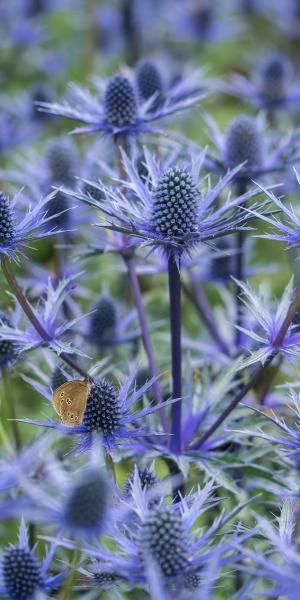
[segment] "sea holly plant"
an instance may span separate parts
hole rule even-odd
[[[1,524],[0,597],[6,600],[125,598],[144,600],[253,600],[261,597],[295,600],[299,598],[299,418],[300,279],[299,268],[300,217],[298,208],[299,104],[297,29],[300,13],[300,0],[251,2],[124,0],[115,3],[47,0],[14,0],[0,4],[1,55],[0,134],[0,266],[0,514]],[[78,135],[68,137],[68,120]],[[248,76],[242,65],[255,65]]]

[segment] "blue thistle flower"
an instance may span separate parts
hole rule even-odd
[[[0,370],[10,368],[18,360],[19,354],[19,350],[18,346],[16,342],[12,340],[3,338],[0,337]],[[12,327],[12,323],[7,314],[0,312],[0,323],[4,324],[5,326]]]
[[[60,463],[50,450],[47,456],[47,477],[37,482],[35,478],[29,479],[20,470],[17,475],[20,490],[22,489],[25,500],[22,510],[28,519],[35,523],[52,525],[57,530],[57,537],[67,534],[80,539],[90,539],[95,538],[100,534],[109,529],[109,511],[112,507],[112,486],[106,471],[102,449],[98,439],[87,456],[86,462],[78,469],[66,470],[66,465]]]
[[[116,75],[112,77],[107,86],[104,99],[104,106],[106,118],[108,122],[117,127],[122,127],[132,125],[137,116],[137,100],[133,86],[127,78],[121,75]]]
[[[241,169],[236,175],[235,179],[238,183],[241,178],[249,182],[259,176],[267,176],[273,173],[281,173],[288,170],[299,161],[299,149],[298,138],[299,134],[297,130],[291,132],[283,138],[279,135],[268,133],[265,118],[260,116],[256,118],[246,115],[240,115],[231,121],[225,133],[221,132],[215,121],[209,117],[205,117],[205,121],[208,127],[209,134],[216,147],[217,153],[207,152],[205,158],[205,166],[209,172],[224,173],[234,165],[245,163]]]
[[[58,184],[67,184],[71,182],[75,175],[78,159],[75,147],[69,139],[59,138],[51,142],[46,149],[46,160],[50,172],[50,176],[53,181]]]
[[[142,562],[147,561],[151,558],[158,566],[164,577],[175,577],[187,570],[190,562],[189,549],[189,540],[183,524],[181,515],[168,506],[159,506],[149,512],[140,528],[138,544]]]
[[[116,305],[110,297],[103,295],[98,301],[95,306],[94,312],[91,316],[90,325],[90,333],[94,342],[101,347],[111,341],[115,334],[117,323],[117,314]]]
[[[92,544],[81,548],[82,552],[97,562],[91,569],[97,573],[97,564],[100,572],[117,574],[119,578],[130,585],[147,584],[149,572],[154,565],[164,590],[171,591],[176,584],[176,590],[182,592],[190,588],[192,581],[195,587],[198,576],[209,560],[214,560],[215,554],[223,554],[229,546],[228,542],[221,542],[219,546],[213,546],[214,536],[236,512],[220,516],[205,533],[192,529],[195,522],[215,500],[210,496],[214,488],[210,482],[200,491],[190,495],[176,504],[167,505],[163,502],[149,509],[148,491],[142,489],[136,472],[132,501],[125,500],[128,513],[125,525],[118,516],[118,511],[114,511],[111,515],[113,523],[107,539],[117,550],[111,550],[107,547]],[[71,549],[76,548],[76,543],[63,539],[58,544]],[[93,579],[86,587],[95,587]],[[236,558],[230,557],[227,562],[234,562]],[[128,523],[134,523],[134,527],[128,527]],[[239,505],[237,512],[245,505]]]
[[[164,83],[162,75],[158,67],[154,63],[146,59],[142,59],[137,65],[135,71],[136,84],[138,93],[143,102],[152,98],[153,101],[149,110],[156,110],[163,103],[164,89]]]
[[[0,585],[0,593],[4,595],[8,600],[33,600],[39,591],[50,592],[58,588],[66,575],[65,571],[56,576],[50,577],[46,575],[54,554],[55,546],[51,547],[42,564],[35,556],[34,550],[30,549],[28,542],[27,530],[24,522],[22,521],[20,526],[19,541],[18,545],[8,547],[3,553],[0,570],[2,583]]]
[[[55,197],[55,192],[50,194],[36,204],[34,208],[30,207],[23,219],[18,222],[15,209],[16,197],[12,201],[2,192],[0,192],[0,254],[7,256],[10,259],[16,260],[18,254],[23,254],[24,249],[30,246],[30,242],[51,235],[61,233],[61,230],[57,229],[53,223],[56,218],[59,218],[60,214],[53,211],[49,216],[49,210],[50,204]]]
[[[79,440],[77,447],[79,452],[87,450],[92,447],[97,436],[101,438],[106,451],[111,453],[115,445],[132,444],[135,439],[141,440],[142,444],[151,443],[151,436],[161,435],[161,433],[153,433],[146,428],[137,426],[138,421],[150,414],[177,401],[173,400],[166,401],[161,405],[149,406],[133,412],[131,407],[136,403],[146,394],[153,384],[154,378],[148,381],[139,390],[134,387],[136,372],[133,372],[118,390],[105,378],[92,381],[87,401],[82,423],[75,426],[67,426],[55,421],[41,421],[30,419],[21,419],[22,422],[59,430],[68,435],[77,436]]]
[[[245,170],[249,172],[260,170],[262,168],[263,160],[261,137],[255,118],[246,115],[242,115],[237,117],[231,122],[225,135],[224,160],[226,165],[231,169],[246,161]]]
[[[173,253],[177,256],[187,253],[198,243],[212,240],[247,226],[246,213],[238,207],[245,201],[255,195],[256,191],[250,191],[232,200],[229,196],[219,209],[214,206],[220,194],[236,176],[241,167],[237,167],[228,173],[212,188],[206,178],[199,183],[199,176],[204,158],[204,153],[192,157],[191,161],[171,167],[167,159],[168,168],[157,164],[156,160],[149,153],[145,153],[145,163],[149,176],[145,181],[141,180],[137,167],[123,152],[123,160],[127,178],[122,184],[133,193],[135,199],[119,190],[101,186],[105,195],[105,200],[97,201],[81,194],[70,191],[69,194],[101,210],[106,215],[104,228],[134,237],[133,243],[138,246],[138,239],[142,240],[148,245],[163,248],[167,254]]]
[[[101,469],[94,467],[88,467],[75,478],[65,501],[63,520],[66,528],[72,531],[76,531],[76,535],[92,537],[98,533],[103,529],[103,522],[107,512],[110,489],[106,474]]]
[[[108,81],[101,103],[88,91],[78,86],[72,86],[74,98],[74,106],[71,102],[53,103],[40,103],[41,110],[84,123],[82,127],[75,129],[73,133],[93,133],[99,131],[112,136],[120,135],[129,136],[152,131],[157,131],[153,123],[180,111],[187,109],[198,102],[205,95],[201,92],[193,96],[179,99],[171,103],[166,100],[162,106],[158,106],[155,110],[147,111],[152,103],[152,98],[140,105],[133,84],[125,76],[116,74]],[[102,84],[95,82],[96,92],[101,94]]]
[[[300,87],[293,77],[293,70],[289,61],[285,56],[278,53],[274,53],[264,58],[252,74],[250,79],[240,75],[234,75],[229,83],[223,86],[224,91],[238,97],[260,109],[272,111],[282,110],[287,111],[294,107],[295,109],[300,101]]]
[[[159,236],[172,237],[182,237],[197,230],[198,222],[198,214],[199,194],[191,174],[185,169],[176,167],[170,169],[161,176],[155,189],[153,195],[152,222],[153,228]]]

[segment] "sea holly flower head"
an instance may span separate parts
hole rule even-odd
[[[55,576],[49,576],[47,572],[51,564],[55,551],[54,544],[50,548],[43,562],[41,562],[36,558],[34,550],[29,547],[27,529],[23,520],[20,527],[18,545],[11,545],[3,551],[0,570],[1,576],[0,593],[8,600],[33,600],[39,591],[49,593],[58,588],[65,577],[65,571]]]
[[[234,199],[229,194],[219,209],[215,206],[217,199],[240,170],[240,166],[228,173],[213,187],[207,177],[200,181],[200,172],[204,159],[204,153],[192,156],[190,161],[179,162],[173,166],[169,158],[160,165],[151,154],[145,151],[145,164],[149,175],[144,181],[140,177],[137,166],[123,153],[123,161],[127,176],[126,180],[121,182],[123,187],[132,192],[127,194],[118,188],[111,188],[101,185],[106,198],[98,202],[81,194],[67,192],[84,202],[100,209],[104,215],[104,227],[132,237],[136,246],[141,239],[145,246],[150,245],[154,248],[163,248],[167,255],[171,253],[179,257],[185,253],[189,253],[197,243],[210,241],[216,238],[247,227],[247,219],[240,206],[244,201],[256,194],[252,190]]]
[[[109,529],[109,512],[113,505],[112,486],[110,479],[106,471],[102,449],[99,441],[95,441],[92,449],[86,456],[85,463],[79,462],[79,469],[74,457],[71,465],[65,462],[61,465],[50,451],[47,463],[47,474],[39,486],[35,478],[30,479],[23,473],[19,472],[19,485],[28,504],[24,506],[24,514],[34,522],[42,524],[50,523],[58,531],[58,535],[69,535],[81,539],[94,539],[101,534],[104,530]]]
[[[277,173],[282,176],[282,172],[290,170],[299,160],[299,133],[297,129],[288,133],[285,137],[269,132],[264,116],[253,117],[246,114],[242,114],[232,119],[224,133],[220,130],[217,124],[210,116],[206,115],[205,120],[210,138],[215,145],[216,151],[207,150],[205,160],[205,166],[210,172],[225,173],[231,167],[244,163],[241,169],[236,175],[235,181],[239,182],[240,180],[248,182],[260,176],[266,177]]]
[[[229,168],[233,168],[242,163],[245,163],[245,169],[250,172],[261,169],[262,165],[262,155],[261,138],[255,118],[244,115],[237,117],[230,123],[225,136],[224,159]]]
[[[136,473],[135,478],[135,491],[130,500],[124,499],[127,518],[121,522],[118,511],[114,511],[112,527],[107,539],[118,549],[115,553],[107,547],[91,544],[80,549],[95,561],[93,571],[114,574],[127,583],[133,585],[148,583],[149,569],[153,565],[167,595],[175,586],[178,591],[185,592],[200,583],[200,575],[209,558],[214,561],[215,553],[222,554],[226,551],[226,542],[221,542],[219,546],[214,543],[214,535],[237,513],[223,514],[206,531],[194,529],[195,521],[208,510],[216,501],[212,496],[214,486],[210,481],[202,489],[190,494],[175,504],[166,504],[162,497],[160,503],[149,507],[148,490],[142,489]],[[76,544],[65,539],[59,543],[66,548],[75,548]],[[93,582],[86,587],[95,587]],[[241,510],[242,504],[236,510]]]
[[[103,81],[95,81],[97,97],[93,96],[89,91],[77,86],[71,85],[74,99],[60,103],[40,103],[41,109],[60,116],[84,123],[84,125],[74,130],[74,133],[94,133],[98,131],[111,136],[133,136],[157,130],[155,122],[181,111],[195,104],[203,97],[203,93],[184,99],[180,99],[176,102],[171,102],[167,97],[162,105],[153,110],[149,110],[156,98],[150,98],[145,102],[140,103],[133,83],[124,75],[116,74],[108,80],[103,94]],[[102,95],[102,100],[98,100],[98,95]]]
[[[132,310],[126,313],[122,314],[120,310],[124,311],[112,297],[105,291],[94,304],[89,320],[88,326],[88,331],[89,341],[93,343],[101,351],[107,348],[114,347],[122,344],[134,342],[140,336],[140,332],[135,328],[131,326],[136,319],[136,311]]]
[[[229,83],[224,85],[224,91],[236,96],[260,109],[272,111],[282,110],[287,111],[298,106],[300,101],[300,85],[294,80],[292,66],[287,57],[278,53],[274,53],[267,56],[260,62],[251,75],[249,79],[241,75],[234,75],[231,79]]]
[[[19,357],[19,351],[18,344],[14,341],[9,339],[1,338],[0,336],[0,371],[11,368],[17,361]],[[11,328],[12,324],[10,314],[0,311],[0,323]]]
[[[30,247],[31,242],[48,236],[61,233],[63,229],[58,229],[53,220],[60,218],[65,208],[58,207],[58,212],[53,211],[49,215],[49,209],[51,201],[56,197],[56,191],[43,198],[33,207],[30,205],[23,219],[17,220],[16,208],[17,196],[10,200],[2,191],[0,194],[0,255],[6,256],[10,259],[16,260],[19,254],[23,254],[25,249]]]
[[[107,378],[94,379],[91,384],[81,425],[67,426],[51,420],[47,421],[40,421],[29,419],[21,419],[24,422],[59,430],[68,435],[79,437],[77,448],[79,452],[85,451],[93,446],[95,439],[100,437],[107,452],[111,453],[115,446],[125,445],[130,446],[137,439],[141,440],[143,447],[151,437],[155,438],[158,435],[162,435],[160,431],[156,432],[150,431],[145,425],[139,426],[139,420],[161,409],[163,405],[150,405],[135,411],[133,409],[134,404],[139,402],[152,386],[155,378],[150,379],[140,388],[136,390],[135,383],[136,371],[127,377],[122,385],[118,388],[111,384]],[[164,408],[178,400],[168,400],[163,404]]]

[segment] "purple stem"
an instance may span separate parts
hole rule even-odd
[[[203,446],[203,445],[215,432],[244,397],[260,380],[265,370],[277,355],[283,342],[288,329],[300,308],[300,288],[298,288],[296,295],[287,312],[286,316],[274,341],[273,342],[273,350],[268,357],[263,365],[259,365],[254,371],[249,381],[238,393],[232,401],[200,439],[197,440],[192,446],[193,449],[197,449]]]
[[[149,369],[151,377],[158,377],[157,367],[154,355],[152,343],[143,301],[139,282],[135,267],[134,258],[132,255],[128,256],[124,255],[123,257],[127,267],[128,275],[140,324],[144,348],[148,359]],[[158,380],[155,380],[152,385],[156,402],[160,404],[163,400],[160,385]]]
[[[176,454],[180,454],[181,448],[181,437],[182,383],[182,360],[181,337],[181,290],[180,265],[177,264],[173,255],[168,258],[168,273],[169,291],[170,313],[171,346],[172,366],[172,379],[173,383],[172,398],[176,399],[180,398],[180,400],[172,405],[171,429],[170,450]]]
[[[4,257],[2,260],[2,269],[8,283],[24,312],[41,338],[43,340],[48,343],[53,341],[51,336],[44,327],[35,314],[18,284],[8,258]],[[86,379],[92,380],[89,374],[75,361],[65,352],[61,352],[59,357],[74,370]]]

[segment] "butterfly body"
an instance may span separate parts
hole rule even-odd
[[[55,410],[60,417],[63,424],[69,426],[80,425],[82,422],[87,400],[90,390],[90,383],[86,380],[73,380],[64,383],[55,390],[53,394],[52,402]]]

